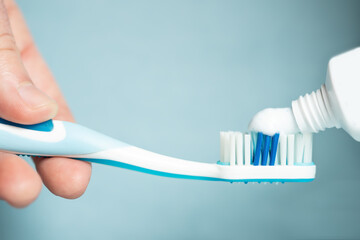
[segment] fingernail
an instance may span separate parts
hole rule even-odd
[[[54,105],[54,100],[53,100],[48,96],[33,85],[34,84],[28,83],[30,84],[25,84],[21,85],[18,89],[19,94],[24,102],[31,108],[34,109],[47,105],[51,104]]]

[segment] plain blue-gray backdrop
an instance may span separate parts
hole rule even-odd
[[[329,58],[341,52],[360,45],[360,1],[145,1],[88,0],[66,1],[18,0],[37,43],[58,81],[78,122],[129,143],[157,152],[196,161],[216,162],[219,154],[218,131],[223,130],[245,130],[253,114],[266,107],[286,107],[300,95],[317,89],[324,82]],[[250,185],[170,179],[94,164],[92,178],[86,193],[78,200],[66,200],[52,195],[45,187],[35,203],[24,209],[14,209],[1,201],[0,206],[0,240],[31,239],[42,240],[89,239],[360,239],[360,145],[341,130],[332,129],[314,136],[314,159],[318,167],[316,180],[312,183],[275,185]]]

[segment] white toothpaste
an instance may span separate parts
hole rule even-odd
[[[300,130],[296,122],[295,118],[293,114],[292,109],[288,108],[268,108],[259,112],[254,116],[249,125],[248,129],[249,131],[262,132],[267,135],[274,135],[275,133],[288,134],[293,134],[301,131]]]

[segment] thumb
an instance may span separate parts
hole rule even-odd
[[[48,120],[49,119],[55,117],[57,110],[57,103],[44,93],[34,86],[22,62],[21,56],[15,42],[11,29],[6,9],[2,0],[0,0],[0,117],[10,121],[25,124],[32,124]]]

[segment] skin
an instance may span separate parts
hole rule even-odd
[[[49,119],[56,119],[68,121],[75,121],[55,80],[41,55],[37,49],[19,9],[13,0],[0,0],[0,117],[15,122],[23,124],[33,124],[45,121]],[[25,207],[35,200],[41,191],[42,183],[55,195],[70,199],[78,198],[85,192],[91,176],[91,167],[90,163],[72,159],[56,157],[50,158],[34,158],[36,171],[25,161],[16,155],[0,152],[0,199],[4,200],[14,207]]]

